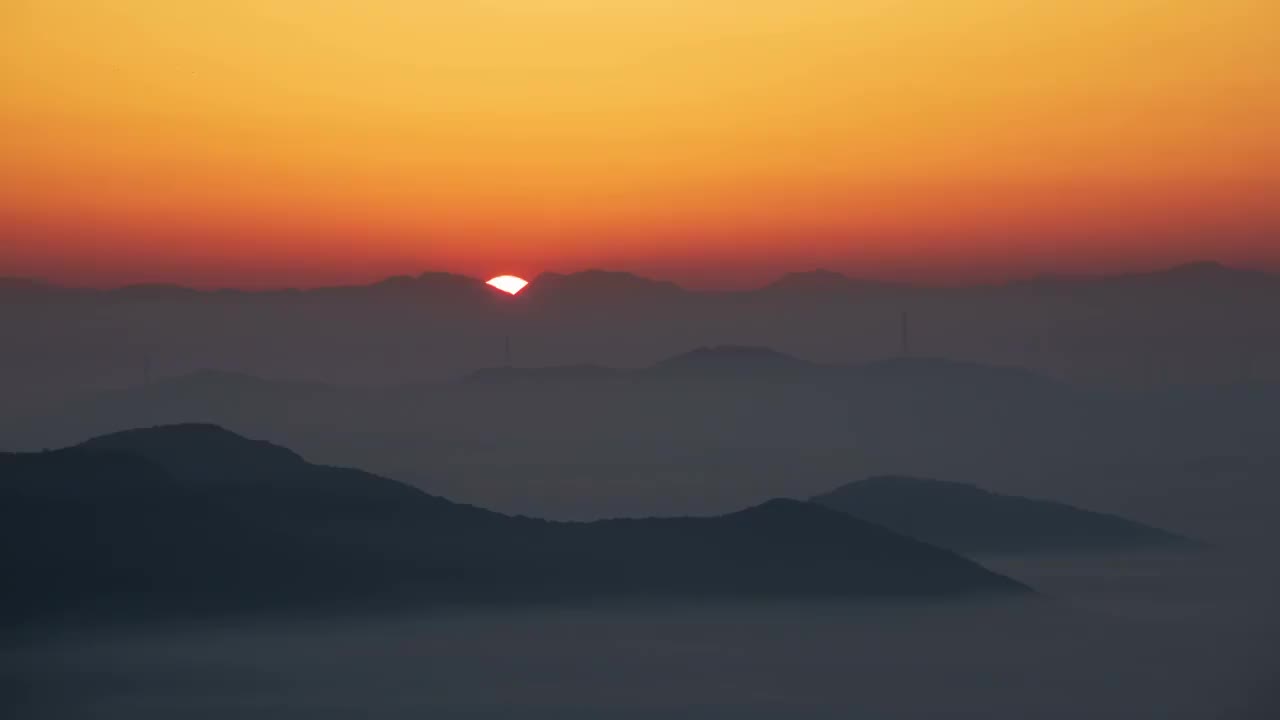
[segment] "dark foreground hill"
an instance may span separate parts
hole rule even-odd
[[[313,465],[288,450],[207,425],[182,425],[130,431],[97,438],[77,447],[40,453],[0,455],[0,561],[8,589],[2,604],[9,619],[39,614],[119,612],[139,616],[184,612],[450,603],[582,600],[586,598],[943,596],[972,593],[1022,593],[1027,588],[954,554],[813,504],[778,500],[720,517],[618,520],[583,523],[557,523],[500,514],[451,502],[362,471]]]
[[[1099,551],[1147,548],[1191,549],[1200,546],[1195,541],[1114,515],[1094,512],[1055,502],[994,493],[968,484],[898,476],[881,476],[850,483],[812,499],[815,503],[888,528],[923,541],[963,553],[1007,553]]]

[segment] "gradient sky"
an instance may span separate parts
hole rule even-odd
[[[767,0],[209,0],[6,0],[0,14],[0,272],[84,285],[163,280],[201,285],[310,285],[440,269],[483,276],[598,267],[628,269],[711,288],[751,284],[783,271],[823,266],[861,275],[956,282],[1031,273],[1144,268],[1199,258],[1280,269],[1280,4],[1272,0]]]

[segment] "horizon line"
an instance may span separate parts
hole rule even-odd
[[[548,277],[570,277],[591,274],[603,274],[627,276],[655,284],[668,285],[690,294],[732,294],[758,292],[769,288],[791,277],[824,274],[837,277],[842,281],[908,289],[966,289],[995,288],[1039,281],[1075,281],[1082,282],[1163,274],[1190,268],[1213,268],[1229,272],[1280,277],[1277,270],[1266,267],[1246,265],[1232,265],[1215,259],[1195,259],[1141,269],[1126,269],[1098,272],[1043,272],[1013,275],[1001,279],[964,282],[933,282],[852,275],[822,267],[780,271],[774,278],[762,284],[737,289],[693,288],[672,280],[628,270],[613,270],[602,267],[592,267],[571,271],[544,270],[528,279],[528,289],[534,288],[538,281]],[[28,283],[55,290],[106,292],[144,288],[164,288],[210,294],[221,292],[255,294],[316,291],[320,290],[369,288],[394,280],[417,280],[433,275],[453,277],[483,285],[487,282],[486,278],[460,272],[427,269],[414,274],[393,274],[362,282],[344,282],[309,285],[261,285],[191,284],[160,280],[147,280],[108,285],[84,285],[66,284],[37,276],[0,275],[0,281]]]

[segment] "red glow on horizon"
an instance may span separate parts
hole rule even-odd
[[[959,284],[1046,273],[1113,272],[1209,259],[1236,266],[1280,269],[1280,65],[1271,61],[1280,3],[1255,0],[1126,2],[1028,3],[994,0],[853,3],[842,1],[655,3],[648,0],[448,3],[227,0],[222,3],[59,0],[25,3],[0,29],[0,274],[78,286],[160,282],[207,288],[312,287],[366,282],[427,269],[488,278],[496,266],[525,275],[596,268],[631,272],[704,289],[748,289],[794,269],[821,267],[869,279]]]

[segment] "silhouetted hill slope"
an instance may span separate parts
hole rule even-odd
[[[207,424],[185,424],[124,431],[95,438],[85,442],[79,447],[90,450],[107,450],[141,456],[167,471],[173,480],[204,488],[245,484],[256,485],[289,479],[312,468],[301,457],[289,450],[266,442],[247,439],[216,426]]]
[[[1236,268],[1212,261],[1196,261],[1152,271],[1093,276],[1041,275],[1029,279],[1010,282],[1003,287],[1010,289],[1084,292],[1088,291],[1127,292],[1143,294],[1171,292],[1180,293],[1208,292],[1234,294],[1244,291],[1280,291],[1280,276],[1260,270]]]
[[[303,606],[325,608],[355,604],[567,600],[599,596],[624,597],[931,596],[978,592],[1024,592],[1024,587],[956,555],[818,506],[781,500],[722,517],[558,523],[504,515],[430,496],[408,486],[360,471],[311,465],[290,451],[204,424],[128,431],[94,439],[79,447],[41,453],[0,455],[0,535],[4,573],[11,589],[3,604],[13,616],[62,611],[151,613]]]
[[[598,271],[540,276],[514,298],[488,287],[480,279],[443,273],[397,276],[370,284],[297,290],[200,290],[158,286],[111,290],[51,287],[0,281],[0,317],[13,347],[0,378],[0,391],[25,386],[88,390],[120,386],[137,379],[144,354],[152,359],[157,377],[185,373],[203,367],[235,368],[255,375],[281,377],[295,372],[336,385],[408,384],[456,377],[502,358],[502,339],[509,336],[519,363],[549,366],[583,363],[635,368],[699,345],[733,344],[772,347],[826,364],[867,362],[899,353],[901,314],[909,315],[911,343],[916,352],[1002,365],[1027,365],[1052,376],[1131,385],[1280,378],[1280,351],[1273,320],[1280,308],[1280,276],[1202,262],[1143,274],[1039,279],[968,287],[933,287],[865,281],[827,272],[796,273],[764,287],[730,292],[697,291],[625,273]]]
[[[299,537],[331,536],[338,541],[373,546],[390,534],[405,530],[396,523],[433,522],[436,527],[501,518],[498,514],[437,498],[409,486],[359,470],[310,464],[292,451],[270,443],[248,439],[211,424],[186,424],[125,431],[95,438],[78,447],[94,450],[109,450],[141,457],[165,470],[173,482],[208,500],[233,503],[240,516],[255,519],[272,528],[288,530]],[[333,531],[345,527],[360,534],[346,536]],[[406,549],[385,545],[381,549],[402,552]]]
[[[673,378],[678,377],[705,378],[799,374],[817,370],[818,366],[766,347],[738,346],[725,345],[699,348],[659,362],[644,371],[645,376]]]
[[[302,292],[303,297],[311,299],[341,299],[348,298],[373,300],[398,299],[444,305],[457,303],[461,308],[470,305],[484,306],[491,298],[492,290],[483,281],[468,276],[444,272],[427,272],[414,276],[405,275],[393,276],[370,284],[316,288]]]
[[[57,294],[61,289],[35,279],[15,277],[0,277],[0,300],[7,299],[19,300],[32,299],[39,299]]]
[[[916,291],[946,297],[958,297],[973,293],[986,294],[994,291],[1124,288],[1139,290],[1159,288],[1225,290],[1263,287],[1280,290],[1280,275],[1262,270],[1232,267],[1213,260],[1200,260],[1149,271],[1091,275],[1043,274],[992,285],[937,287],[858,278],[824,269],[786,273],[762,286],[727,294],[738,295],[831,297],[852,292],[901,294]],[[483,279],[448,272],[430,271],[415,275],[396,275],[366,284],[256,290],[223,289],[205,290],[169,283],[137,283],[109,289],[66,287],[24,277],[0,277],[0,295],[9,292],[34,292],[81,296],[89,299],[96,295],[142,300],[163,300],[207,296],[262,296],[416,294],[454,300],[485,297],[489,291]],[[685,289],[674,282],[649,278],[629,272],[594,269],[570,273],[546,272],[535,277],[520,296],[580,300],[685,296],[690,297],[723,295]]]
[[[0,455],[0,562],[7,587],[0,601],[0,617],[9,622],[36,615],[93,615],[118,612],[146,616],[179,607],[189,611],[262,607],[332,586],[331,577],[336,574],[355,580],[364,570],[338,547],[321,552],[272,528],[247,522],[223,504],[186,489],[156,464],[129,454],[74,448],[30,455]]]
[[[828,493],[811,498],[813,502],[939,546],[966,553],[998,552],[1002,553],[1090,551],[1160,547],[1190,549],[1198,545],[1194,541],[1117,516],[1084,510],[1061,503],[992,493],[972,485],[900,476],[879,476],[845,485]]]
[[[533,302],[568,303],[587,303],[598,302],[671,299],[687,293],[675,283],[646,278],[631,273],[600,270],[588,270],[569,274],[549,272],[541,274],[534,278],[519,296]]]
[[[753,378],[766,379],[779,376],[794,376],[816,372],[825,368],[764,347],[736,346],[717,346],[700,348],[665,359],[645,368],[627,369],[585,364],[538,367],[506,367],[484,368],[466,376],[467,381],[539,381],[562,382],[625,379],[672,380],[710,380],[736,378]]]
[[[634,370],[587,364],[535,367],[497,367],[478,370],[464,378],[470,381],[566,381],[612,379],[685,380],[804,378],[847,385],[861,383],[882,388],[898,386],[932,390],[1000,393],[1061,390],[1066,387],[1061,383],[1021,368],[986,365],[936,358],[900,358],[858,365],[826,365],[810,362],[766,347],[722,345],[699,348],[661,360],[650,366]]]
[[[607,520],[575,526],[583,538],[574,545],[600,562],[612,562],[617,582],[643,595],[647,588],[681,587],[708,594],[723,592],[775,595],[805,594],[870,596],[883,595],[932,595],[953,593],[958,589],[981,592],[994,588],[1015,591],[1021,587],[1012,581],[974,573],[979,568],[954,562],[958,557],[933,546],[907,538],[870,523],[847,524],[848,515],[798,501],[777,499],[732,514],[707,518],[662,518]]]
[[[1186,263],[1154,272],[1126,274],[1102,279],[1104,285],[1139,288],[1144,286],[1186,291],[1198,290],[1205,291],[1236,291],[1261,288],[1280,289],[1280,277],[1258,270],[1233,268],[1211,260]]]

